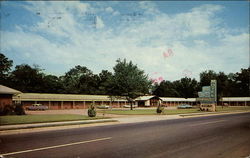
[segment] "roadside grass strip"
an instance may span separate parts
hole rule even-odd
[[[90,117],[82,115],[66,114],[49,114],[47,115],[23,115],[19,116],[15,115],[4,116],[0,116],[0,125],[10,125],[23,124],[40,123],[56,122],[69,121],[74,121],[89,120],[100,119],[104,119],[108,117]]]
[[[156,108],[154,109],[138,109],[130,110],[126,109],[122,110],[115,110],[117,109],[111,110],[98,110],[97,112],[106,114],[110,114],[125,115],[160,115],[156,113]],[[194,109],[182,109],[170,110],[166,110],[166,108],[162,114],[163,115],[170,115],[179,114],[188,113],[192,113],[201,112],[196,108]]]
[[[109,114],[126,115],[160,115],[156,113],[156,108],[151,108],[149,109],[132,109],[134,110],[126,109],[120,109],[102,110],[97,110],[98,113]],[[192,108],[190,109],[164,109],[164,110],[162,114],[165,115],[173,115],[180,114],[197,113],[206,113],[199,110],[199,108]],[[216,112],[227,112],[244,111],[248,111],[250,110],[250,106],[239,106],[231,107],[233,106],[228,107],[224,107],[218,106],[216,108]]]
[[[234,112],[232,111],[245,110],[250,110],[250,106],[216,106],[216,111],[220,112],[227,111],[231,111]]]

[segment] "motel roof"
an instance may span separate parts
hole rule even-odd
[[[176,102],[174,101],[179,102],[196,102],[196,98],[180,98],[166,97],[159,97],[165,102]]]
[[[145,101],[150,99],[157,96],[151,95],[149,95],[151,96],[141,96],[135,99],[135,101]]]
[[[196,102],[196,98],[179,98],[167,97],[157,97],[160,99],[163,101],[164,101],[168,102],[167,101],[171,102],[169,101],[174,102],[179,102],[177,101],[182,102],[180,101],[185,102]],[[156,97],[158,96],[150,95],[148,96],[141,96],[135,99],[135,101],[145,101],[150,99],[154,97]]]
[[[250,97],[222,97],[224,98],[220,99],[220,101],[250,101]]]
[[[30,101],[111,101],[111,99],[109,96],[105,95],[90,95],[72,94],[57,94],[39,93],[23,93],[13,97],[13,100]],[[126,99],[118,98],[114,99],[112,100],[114,101],[127,101]]]
[[[1,85],[0,86],[0,94],[18,94],[22,92],[19,91],[14,89]]]

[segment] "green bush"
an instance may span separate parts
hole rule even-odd
[[[96,112],[95,107],[92,103],[90,107],[88,110],[88,116],[91,117],[95,117],[96,116]]]
[[[22,104],[17,104],[16,103],[15,108],[14,110],[16,115],[25,115],[25,111]]]
[[[25,115],[25,111],[22,105],[23,104],[13,104],[11,105],[5,105],[4,107],[0,108],[0,114],[1,116],[6,115]]]
[[[164,107],[158,106],[156,110],[157,113],[159,114],[163,113],[164,109]]]
[[[15,115],[14,106],[12,105],[5,105],[1,110],[1,115]]]

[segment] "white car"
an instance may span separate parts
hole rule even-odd
[[[101,105],[96,107],[99,109],[109,109],[111,107],[107,105]]]
[[[49,109],[48,106],[47,106],[40,104],[32,104],[32,105],[27,107],[26,109],[29,110],[48,110]]]
[[[122,107],[126,108],[130,108],[132,106],[130,105],[125,105]],[[136,105],[132,105],[133,108],[139,107]]]

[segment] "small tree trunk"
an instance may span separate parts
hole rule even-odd
[[[133,110],[133,103],[134,102],[130,101],[130,110]]]

